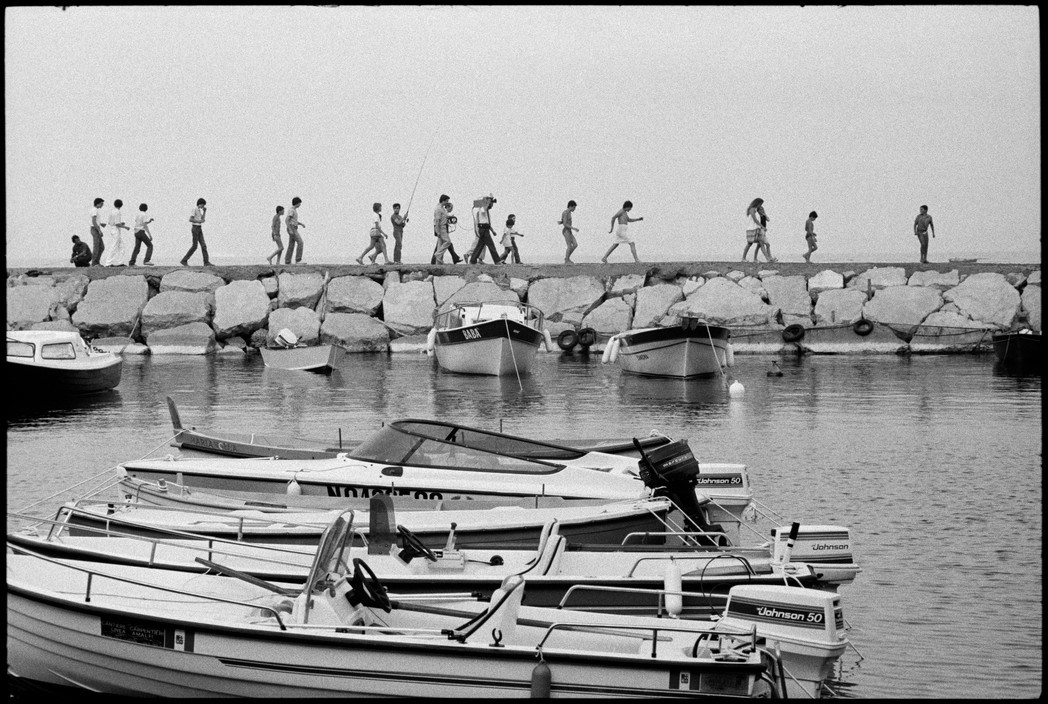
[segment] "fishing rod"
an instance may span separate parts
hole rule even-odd
[[[409,213],[414,194],[415,192],[426,162],[429,153],[433,145],[437,133],[435,132],[425,155],[413,188],[412,193],[407,206],[404,217],[406,219]]]

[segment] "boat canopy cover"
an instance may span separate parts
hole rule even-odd
[[[514,473],[547,474],[561,470],[565,466],[555,462],[578,459],[586,453],[575,449],[438,421],[406,419],[393,422],[381,428],[350,452],[352,458],[381,463]]]

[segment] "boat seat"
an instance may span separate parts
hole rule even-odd
[[[545,575],[550,574],[558,563],[566,548],[567,542],[566,538],[561,535],[555,519],[544,526],[542,535],[536,557],[531,561],[525,569],[517,574],[523,577],[529,575]]]
[[[500,587],[493,592],[488,609],[459,627],[457,639],[463,642],[468,641],[494,643],[496,639],[503,643],[509,642],[515,632],[524,590],[524,581],[519,575],[510,575],[504,579]]]

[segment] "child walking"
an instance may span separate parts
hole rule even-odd
[[[811,211],[805,225],[805,237],[808,247],[807,252],[802,255],[806,262],[810,264],[810,256],[818,249],[816,235],[814,228],[814,222],[818,216],[816,211]]]
[[[517,237],[523,237],[523,234],[515,230],[515,214],[510,214],[507,219],[506,224],[501,243],[504,248],[504,251],[498,263],[505,263],[511,254],[512,254],[514,264],[520,264],[521,260],[515,239]]]
[[[370,263],[374,264],[380,252],[384,258],[386,264],[390,263],[386,251],[384,241],[387,236],[383,230],[381,224],[381,203],[373,203],[373,210],[374,214],[369,232],[370,236],[370,242],[368,247],[364,251],[356,260],[358,264],[363,265],[363,258],[374,248],[374,253],[370,258]]]
[[[267,263],[272,265],[279,262],[284,249],[280,233],[281,221],[284,210],[284,206],[276,206],[275,214],[272,220],[271,231],[271,236],[277,247],[276,251],[267,257]]]

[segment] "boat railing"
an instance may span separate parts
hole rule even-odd
[[[718,552],[712,555],[700,556],[686,556],[686,557],[662,555],[650,556],[643,556],[636,559],[633,565],[627,573],[626,577],[632,578],[637,570],[643,562],[655,562],[664,563],[668,561],[674,562],[705,561],[704,569],[715,560],[724,558],[737,559],[743,566],[749,575],[755,575],[756,573],[751,564],[744,556],[722,552]]]
[[[628,533],[623,539],[621,545],[626,546],[633,544],[630,540],[641,537],[641,545],[647,537],[677,537],[683,539],[691,539],[694,543],[684,547],[700,548],[708,550],[729,550],[734,549],[729,545],[706,545],[700,544],[699,539],[706,537],[715,539],[721,537],[728,541],[728,535],[722,531],[688,531],[671,529],[666,531],[640,531]]]
[[[68,569],[87,574],[87,580],[84,590],[84,602],[90,604],[94,578],[107,579],[117,582],[134,585],[145,588],[218,602],[232,604],[270,612],[276,620],[280,630],[287,630],[287,627],[281,618],[277,608],[261,604],[226,598],[210,594],[197,593],[174,587],[169,587],[124,577],[109,574],[81,564],[53,559],[8,541],[7,548],[17,553],[29,555],[46,562]]]
[[[222,546],[226,545],[243,547],[245,543],[223,538],[208,536],[202,537],[198,534],[187,534],[177,537],[187,537],[192,539],[190,543],[183,542],[175,543],[173,538],[160,538],[125,532],[111,528],[82,525],[76,525],[75,530],[105,537],[130,539],[151,545],[148,561],[148,566],[155,566],[157,558],[156,554],[158,549],[165,546],[205,554],[207,559],[211,560],[216,556],[239,558],[245,558],[244,552],[224,550]],[[283,548],[278,545],[260,544],[251,543],[252,551],[275,554],[275,558],[252,554],[250,558],[254,561],[277,564],[285,567],[288,563],[285,556],[304,557],[312,559],[313,555],[309,552]],[[52,531],[45,540],[56,543],[61,537],[62,532],[67,532],[74,527],[62,520],[34,518],[37,523],[52,526]],[[8,512],[8,517],[20,519],[29,518],[20,514]]]
[[[660,618],[669,614],[665,607],[665,596],[678,596],[682,598],[689,597],[707,600],[710,609],[715,608],[711,601],[712,593],[705,592],[683,591],[660,589],[648,589],[636,587],[628,587],[597,585],[577,584],[569,587],[555,608],[564,609],[572,608],[567,605],[573,596],[582,592],[603,592],[619,594],[636,594],[656,597],[656,616]]]

